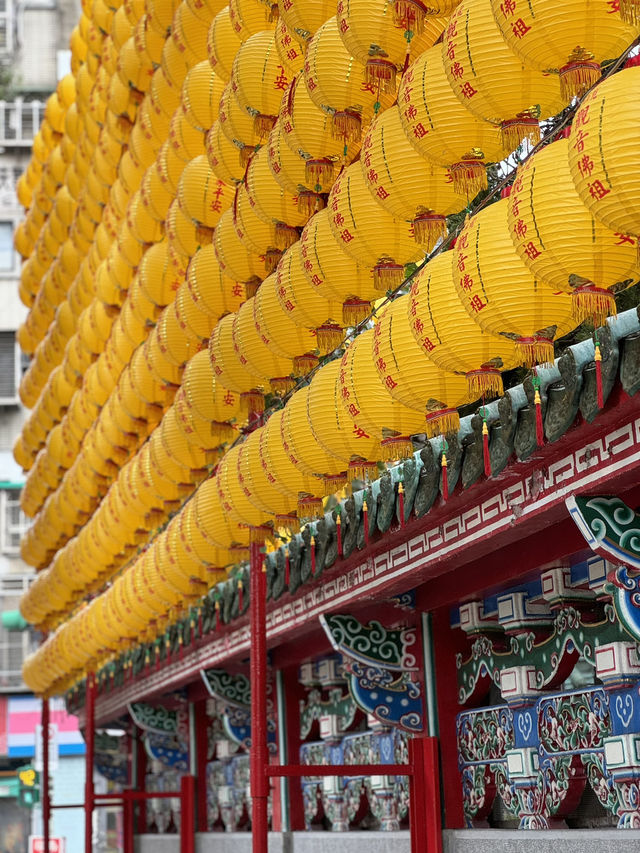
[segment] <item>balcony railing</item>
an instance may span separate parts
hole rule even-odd
[[[40,125],[44,113],[45,103],[40,101],[25,101],[19,97],[12,101],[6,101],[0,100],[0,146],[9,147],[28,147],[32,145],[34,136]]]

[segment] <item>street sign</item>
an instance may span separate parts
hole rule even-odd
[[[48,853],[45,849],[45,842],[43,836],[29,836],[29,842],[28,853]],[[66,853],[66,839],[63,837],[49,838],[49,853]]]
[[[50,773],[58,768],[59,748],[58,725],[53,723],[49,725],[49,767]],[[35,754],[34,767],[38,772],[43,772],[42,725],[38,723],[35,727]]]

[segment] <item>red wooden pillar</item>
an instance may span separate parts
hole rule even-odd
[[[136,759],[136,773],[134,783],[134,789],[141,792],[145,792],[146,783],[145,783],[147,764],[147,756],[139,730],[137,730],[135,739]],[[136,834],[144,834],[147,830],[147,809],[146,800],[140,799],[137,805],[137,819],[135,823],[135,828]]]
[[[94,758],[95,724],[95,708],[96,686],[94,673],[90,672],[87,676],[86,685],[86,695],[85,708],[86,718],[85,739],[86,743],[85,784],[85,801],[84,805],[85,815],[85,853],[92,853],[92,830],[94,802],[94,787],[93,780]]]
[[[269,782],[267,775],[268,752],[267,737],[267,656],[266,633],[266,574],[263,570],[262,544],[259,539],[259,530],[251,529],[252,541],[250,545],[250,608],[251,644],[250,665],[252,742],[250,754],[250,783],[252,802],[252,853],[268,853],[268,804]]]
[[[196,824],[197,832],[207,832],[207,764],[208,742],[208,720],[206,712],[206,699],[198,701],[194,702],[194,712],[195,732],[194,743],[196,754]]]
[[[49,736],[50,714],[49,698],[42,698],[42,705],[41,726],[42,730],[42,810],[43,828],[44,848],[48,853],[50,845],[50,827],[51,805],[50,789],[49,766]]]
[[[458,767],[456,728],[456,717],[461,709],[458,703],[458,692],[456,662],[456,653],[468,650],[464,636],[450,627],[448,606],[435,611],[432,615],[433,634],[435,641],[433,645],[440,741],[445,827],[449,829],[461,828],[465,825],[462,804],[462,782]]]
[[[277,672],[277,681],[283,685],[278,691],[278,734],[280,749],[280,764],[298,764],[300,760],[300,747],[302,742],[300,736],[300,701],[305,698],[305,691],[298,679],[298,668],[296,664]],[[288,820],[282,829],[286,831],[303,831],[305,827],[301,781],[300,777],[285,778],[285,806]]]
[[[186,775],[181,778],[181,816],[180,839],[180,853],[195,853],[195,777],[191,775]]]

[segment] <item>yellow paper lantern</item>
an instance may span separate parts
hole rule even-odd
[[[213,246],[209,245],[201,248],[190,261],[187,273],[187,283],[192,299],[201,312],[218,320],[226,314],[237,311],[244,300],[245,296],[244,286],[227,277],[221,270],[215,255]]]
[[[297,74],[301,72],[304,64],[304,51],[306,48],[306,40],[302,41],[290,31],[281,14],[276,25],[275,34],[276,46],[281,63],[292,78]]]
[[[413,446],[409,435],[424,431],[424,414],[405,406],[389,394],[380,380],[377,369],[372,357],[373,328],[361,333],[352,345],[347,348],[342,359],[338,378],[340,399],[354,423],[381,439],[382,458],[389,460],[409,457],[413,452]]]
[[[291,389],[294,384],[292,377],[294,370],[293,361],[288,357],[279,355],[271,346],[271,341],[266,335],[262,335],[256,324],[255,302],[256,296],[245,301],[235,316],[232,331],[232,335],[234,346],[239,357],[251,372],[263,383],[270,383],[273,392],[285,392]]]
[[[322,297],[342,302],[342,316],[345,326],[354,326],[366,319],[371,310],[371,301],[380,295],[374,283],[373,274],[371,269],[357,262],[345,253],[333,236],[328,210],[323,210],[310,219],[301,236],[301,248],[304,270],[310,282]]]
[[[508,222],[508,200],[504,199],[482,210],[469,220],[457,241],[453,253],[454,280],[459,297],[475,321],[488,333],[507,337],[516,342],[522,363],[531,367],[538,363],[552,363],[554,357],[553,340],[567,333],[577,324],[573,321],[571,299],[567,293],[555,292],[543,282],[537,281],[513,249]]]
[[[630,108],[640,87],[640,70],[637,66],[622,70],[602,82],[585,97],[574,118],[568,147],[569,165],[574,184],[582,201],[596,219],[614,231],[636,236],[640,235],[640,203],[637,189],[638,173],[631,165],[633,161],[632,145],[637,134],[635,113]]]
[[[630,285],[637,276],[637,253],[635,240],[610,230],[594,218],[581,201],[571,177],[568,159],[569,140],[561,139],[537,152],[518,170],[509,201],[509,227],[516,250],[532,274],[555,289],[573,293],[574,317],[578,323],[588,318],[601,325],[609,314],[615,311],[614,293]]]
[[[442,370],[467,376],[472,400],[487,393],[501,394],[503,390],[501,372],[515,367],[519,360],[515,343],[507,339],[485,333],[470,315],[456,293],[451,252],[442,252],[418,272],[413,280],[408,308],[410,325],[416,340],[428,357]]]
[[[229,12],[229,6],[225,6],[214,18],[209,29],[207,43],[207,54],[209,62],[213,70],[226,84],[230,79],[234,58],[242,42],[233,25]]]
[[[182,88],[181,103],[187,119],[195,129],[205,133],[210,129],[218,117],[220,100],[224,90],[224,82],[221,77],[215,74],[208,61],[204,60],[193,67],[188,73]]]
[[[459,418],[456,408],[468,402],[469,394],[466,378],[440,370],[426,355],[413,336],[409,323],[408,312],[409,294],[403,294],[385,307],[373,331],[371,356],[380,380],[389,395],[403,405],[422,412],[425,416],[422,430],[429,436],[456,431],[459,427]]]
[[[182,212],[193,222],[202,229],[214,229],[222,215],[232,205],[235,189],[218,179],[212,171],[205,155],[201,155],[192,160],[186,167],[179,182],[177,198]]]
[[[536,0],[527,6],[516,1],[505,4],[491,0],[491,5],[496,21],[509,48],[520,57],[526,66],[550,73],[559,73],[564,103],[568,103],[573,96],[580,96],[600,78],[600,65],[604,60],[616,58],[634,41],[640,31],[637,3],[632,0],[621,0],[619,11],[604,0],[589,0],[585,3],[574,0],[560,5],[551,0]]]
[[[376,0],[372,3],[359,0],[343,0],[339,4],[336,17],[338,28],[346,49],[364,67],[364,80],[374,86],[380,85],[383,91],[396,91],[396,72],[401,71],[408,65],[410,56],[416,57],[434,44],[442,34],[445,26],[445,19],[436,17],[433,11],[427,18],[425,7],[420,3],[391,0]]]
[[[249,38],[239,49],[234,61],[231,79],[231,86],[241,108],[253,117],[255,131],[260,138],[267,135],[275,123],[284,91],[288,88],[290,78],[280,61],[273,32],[259,32]]]
[[[332,114],[334,136],[346,142],[359,139],[362,131],[379,111],[388,108],[396,98],[395,81],[383,87],[380,79],[375,84],[366,80],[363,73],[364,69],[346,48],[341,38],[337,20],[334,16],[320,27],[309,43],[305,56],[304,77],[310,98],[317,107]]]
[[[229,16],[235,32],[243,43],[256,33],[262,31],[275,29],[277,15],[269,4],[256,0],[232,0],[229,4]]]
[[[259,335],[272,352],[285,358],[293,359],[295,372],[302,375],[317,365],[319,359],[315,353],[317,346],[316,336],[312,330],[295,323],[288,308],[279,299],[277,278],[274,273],[263,282],[254,298],[254,322]]]
[[[260,378],[250,369],[245,356],[236,351],[233,336],[233,326],[237,315],[231,314],[222,318],[214,330],[210,339],[208,350],[216,379],[222,386],[240,394],[243,410],[253,412],[260,412],[264,410],[264,400],[260,388],[262,384]]]
[[[505,151],[515,150],[524,138],[536,144],[540,138],[539,118],[545,118],[560,111],[563,105],[558,78],[525,67],[500,36],[500,32],[489,5],[478,0],[463,0],[452,15],[444,35],[443,54],[447,76],[452,89],[465,108],[481,119],[500,126]],[[496,75],[496,67],[501,69],[500,75]]]
[[[221,216],[213,236],[213,244],[216,257],[223,273],[236,281],[250,284],[255,292],[255,285],[264,279],[266,273],[264,260],[250,253],[248,249],[237,235],[233,220],[233,212],[229,209]]]
[[[412,64],[404,75],[398,91],[398,107],[407,139],[420,155],[437,165],[447,167],[451,170],[456,191],[470,200],[487,186],[485,164],[500,161],[504,155],[500,132],[495,126],[478,119],[462,105],[453,92],[447,78],[441,46],[434,46],[425,52]]]
[[[215,175],[221,180],[228,184],[239,183],[244,176],[245,168],[241,161],[241,149],[226,136],[219,121],[216,121],[206,136],[206,152],[209,163]]]
[[[384,291],[397,287],[404,280],[404,265],[420,259],[424,255],[414,240],[411,226],[405,221],[395,219],[380,207],[372,205],[370,195],[359,164],[352,164],[337,179],[331,191],[328,202],[329,222],[335,238],[346,254],[358,262],[373,269],[374,283],[377,288]]]
[[[395,218],[412,221],[415,240],[429,252],[434,247],[438,239],[446,237],[446,217],[464,207],[464,201],[456,192],[451,174],[447,169],[427,163],[414,149],[408,147],[398,111],[390,108],[372,123],[363,141],[360,164],[367,185],[376,202]]]

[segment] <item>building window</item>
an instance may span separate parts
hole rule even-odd
[[[14,271],[15,261],[15,255],[13,243],[13,223],[6,221],[0,221],[0,272]]]
[[[13,0],[0,0],[0,54],[12,53],[14,49],[14,45],[13,8],[14,5]]]
[[[0,623],[0,692],[8,689],[14,692],[26,690],[21,673],[23,660],[29,654],[33,652],[36,642],[34,633],[30,630],[20,631],[10,631]],[[17,575],[0,578],[0,611],[4,612],[18,609],[21,597],[28,588],[31,578]]]
[[[17,392],[19,379],[18,375],[19,365],[19,360],[16,355],[18,351],[14,331],[0,331],[0,405],[14,405],[18,403]]]
[[[25,516],[20,507],[20,491],[17,489],[5,490],[0,491],[0,551],[6,555],[18,555],[20,550],[20,540],[31,524],[31,520]]]

